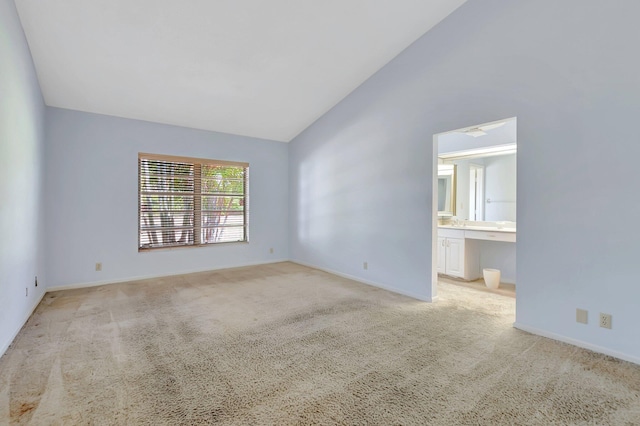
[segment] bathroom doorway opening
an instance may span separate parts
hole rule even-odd
[[[515,297],[516,284],[517,176],[517,119],[513,117],[436,134],[433,138],[434,147],[432,246],[432,298],[437,300],[439,281],[462,286],[479,291]]]

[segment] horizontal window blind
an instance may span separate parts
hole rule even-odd
[[[249,164],[245,163],[140,153],[138,157],[139,195],[139,251],[157,248],[188,246],[199,246],[209,244],[248,241],[248,182]]]

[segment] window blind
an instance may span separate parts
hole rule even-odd
[[[248,241],[248,183],[249,163],[244,163],[140,153],[138,157],[139,197],[139,251],[157,248],[188,246],[200,246],[210,244]]]

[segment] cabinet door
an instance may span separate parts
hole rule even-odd
[[[465,242],[464,238],[459,239],[457,238],[447,238],[446,243],[446,274],[448,275],[460,277],[464,278],[464,250]]]
[[[438,237],[437,254],[437,269],[438,273],[446,273],[446,237]]]

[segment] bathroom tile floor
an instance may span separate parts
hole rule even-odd
[[[487,288],[483,279],[479,279],[474,281],[465,281],[439,275],[438,278],[439,283],[442,282],[457,285],[468,288],[490,293],[499,294],[504,296],[515,297],[515,284],[501,283],[498,289],[494,290]]]

